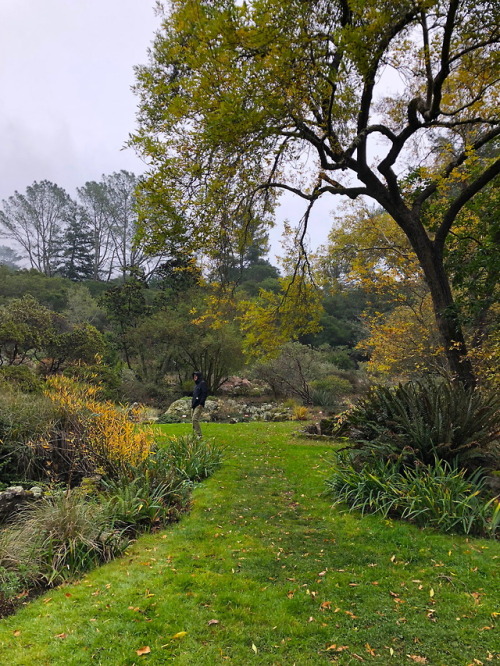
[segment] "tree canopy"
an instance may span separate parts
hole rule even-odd
[[[500,171],[497,144],[500,128],[498,98],[500,5],[494,0],[404,0],[396,3],[377,0],[259,0],[247,4],[229,0],[172,0],[168,5],[147,66],[137,68],[137,91],[140,100],[139,127],[131,141],[152,165],[142,189],[143,235],[151,249],[159,249],[181,232],[190,246],[216,252],[222,231],[250,210],[262,220],[271,220],[278,192],[291,191],[306,202],[305,226],[314,203],[323,196],[368,197],[390,214],[407,236],[429,285],[436,319],[452,372],[467,384],[475,383],[443,259],[446,241],[459,213]]]

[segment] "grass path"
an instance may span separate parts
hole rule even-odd
[[[372,517],[365,519],[332,511],[328,500],[322,495],[327,445],[292,438],[292,424],[205,425],[205,434],[228,446],[224,468],[195,491],[192,512],[166,531],[140,538],[123,558],[94,571],[77,584],[55,590],[33,602],[16,615],[0,622],[0,664],[29,666],[101,664],[105,666],[141,664],[212,665],[218,664],[304,666],[311,664],[425,664],[445,666],[500,663],[500,583],[500,545],[494,542],[445,536]],[[185,432],[185,426],[164,426],[167,433]]]

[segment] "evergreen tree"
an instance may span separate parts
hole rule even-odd
[[[77,282],[84,280],[93,278],[94,270],[93,252],[94,246],[93,239],[93,235],[84,211],[81,207],[74,205],[72,213],[69,222],[64,234],[63,243],[63,247],[61,255],[62,261],[58,272],[63,276]]]

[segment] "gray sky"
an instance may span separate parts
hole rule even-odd
[[[130,88],[134,81],[133,66],[147,62],[147,51],[160,22],[154,11],[155,0],[0,0],[0,200],[10,197],[16,190],[22,192],[35,181],[47,179],[63,187],[74,197],[76,188],[91,180],[99,180],[101,175],[124,169],[140,174],[145,167],[132,150],[122,148],[135,127],[136,99]],[[330,224],[329,213],[334,204],[331,200],[320,204],[311,229],[314,247],[324,241]],[[301,215],[302,203],[295,198],[285,197],[278,216],[296,222]],[[279,251],[281,228],[279,224],[271,233],[272,248],[271,261]]]
[[[102,174],[124,169],[140,173],[144,167],[132,150],[121,150],[128,136],[135,126],[136,99],[130,89],[134,81],[133,65],[146,63],[147,51],[159,22],[153,11],[154,0],[0,0],[0,200],[8,197],[16,190],[23,192],[33,181],[47,179],[57,183],[73,195],[75,188],[90,180],[98,180]]]

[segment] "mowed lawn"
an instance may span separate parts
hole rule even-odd
[[[304,666],[310,664],[425,664],[444,666],[500,663],[500,543],[442,535],[392,521],[339,512],[323,494],[331,444],[294,437],[298,424],[236,424],[205,424],[203,433],[226,447],[225,463],[217,474],[194,490],[192,511],[165,531],[139,538],[123,558],[90,573],[78,583],[59,588],[30,603],[15,616],[0,621],[0,664],[31,666],[86,664],[121,665],[144,664],[214,665],[218,664]],[[188,432],[188,426],[161,426],[166,435]]]

